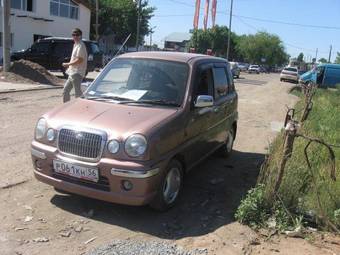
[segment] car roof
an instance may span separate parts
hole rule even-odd
[[[73,41],[73,39],[72,38],[60,37],[46,37],[48,38],[39,39],[39,42],[54,40],[55,41]],[[96,43],[96,42],[84,39],[81,40],[84,42],[91,42]]]
[[[163,60],[167,60],[186,63],[194,61],[194,62],[200,60],[209,60],[221,62],[225,62],[227,63],[226,59],[211,56],[207,55],[190,53],[177,52],[161,51],[142,51],[138,52],[126,53],[118,56],[117,58],[146,58]]]
[[[326,64],[321,64],[317,66],[322,66],[336,68],[340,68],[340,64],[334,64],[324,63]]]

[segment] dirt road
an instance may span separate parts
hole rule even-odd
[[[246,191],[255,184],[260,165],[263,160],[267,145],[279,129],[285,114],[286,105],[292,106],[297,101],[294,96],[286,93],[291,84],[279,82],[278,75],[260,74],[262,75],[246,75],[235,83],[239,94],[239,128],[233,156],[228,160],[212,157],[200,165],[192,172],[185,185],[184,192],[177,207],[165,213],[157,213],[146,207],[131,207],[111,204],[77,196],[69,196],[56,193],[52,187],[38,182],[33,178],[30,156],[30,145],[36,120],[44,112],[61,103],[61,90],[54,90],[4,94],[0,94],[0,148],[1,152],[0,157],[0,250],[2,254],[81,254],[93,248],[109,242],[114,239],[153,240],[172,241],[188,249],[197,248],[208,249],[209,254],[247,254],[259,251],[264,254],[271,254],[272,244],[260,244],[255,250],[250,247],[259,236],[247,227],[236,223],[233,216],[241,198],[245,195]],[[299,244],[279,254],[323,254],[324,248],[316,247],[301,239]]]

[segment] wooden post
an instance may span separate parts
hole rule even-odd
[[[288,160],[291,156],[293,150],[293,146],[297,131],[297,124],[295,121],[291,120],[292,121],[289,121],[285,129],[285,140],[284,144],[283,155],[279,166],[278,177],[275,183],[273,195],[273,198],[278,191],[283,179],[285,167]]]

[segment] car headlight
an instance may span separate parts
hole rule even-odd
[[[44,136],[46,132],[47,126],[47,122],[45,118],[40,118],[37,123],[36,127],[35,134],[36,139],[42,139]]]
[[[125,143],[125,150],[128,155],[132,157],[137,157],[142,156],[145,152],[147,148],[147,142],[145,137],[141,135],[137,134],[136,134],[129,136]]]
[[[48,141],[50,142],[54,141],[55,137],[55,130],[51,128],[47,130],[46,136]]]
[[[109,152],[113,154],[117,153],[119,149],[119,142],[115,140],[111,140],[108,144],[107,147]]]

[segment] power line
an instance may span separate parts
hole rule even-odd
[[[305,51],[312,52],[314,53],[315,51],[315,49],[311,49],[305,48],[298,46],[295,45],[290,43],[284,42],[282,43],[291,47]],[[244,21],[242,18],[238,17],[237,18],[238,20],[245,25],[253,29],[258,32],[261,32],[261,30],[250,24]],[[324,51],[320,51],[320,53],[323,53],[324,54],[329,52],[327,51],[328,52]]]
[[[330,26],[323,26],[308,24],[295,23],[282,21],[266,19],[261,19],[261,18],[238,15],[234,15],[242,18],[249,19],[264,22],[271,23],[288,25],[293,26],[308,27],[312,28],[327,29],[340,30],[340,27]]]

